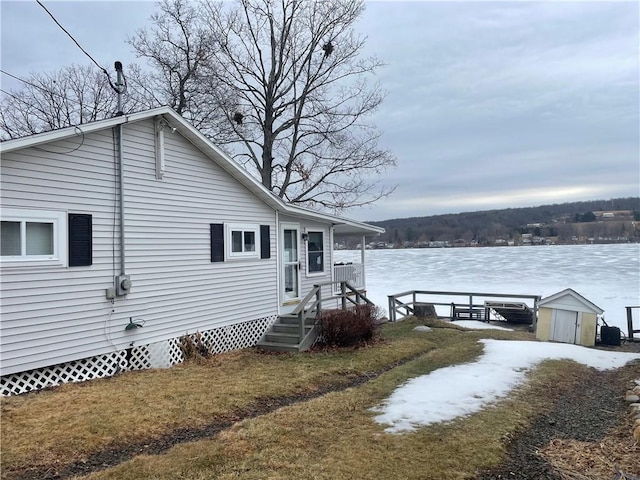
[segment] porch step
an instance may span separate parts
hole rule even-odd
[[[277,323],[289,325],[298,325],[298,319],[297,315],[285,314],[279,316]],[[311,326],[315,323],[315,319],[314,318],[310,318],[306,319],[306,326]]]
[[[292,334],[299,335],[299,327],[297,324],[277,323],[272,324],[272,332],[277,333]],[[306,324],[305,327],[305,333],[307,333],[313,326]]]
[[[299,353],[298,344],[292,344],[277,342],[273,342],[262,340],[256,345],[261,349],[266,351],[279,352],[286,352]]]
[[[258,348],[269,351],[288,352],[297,352],[301,351],[300,339],[299,337],[300,333],[299,318],[294,315],[281,315],[271,327],[270,327],[257,344]],[[315,318],[308,318],[305,323],[305,336],[314,328]],[[308,348],[308,345],[304,345],[302,349]]]
[[[295,345],[299,343],[299,333],[269,332],[264,335],[265,342],[277,343]]]

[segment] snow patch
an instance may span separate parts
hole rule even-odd
[[[625,352],[611,352],[568,344],[527,341],[480,340],[484,345],[484,352],[476,362],[442,368],[413,379],[396,389],[382,405],[373,409],[380,414],[374,418],[378,423],[389,425],[386,432],[397,433],[414,430],[418,427],[450,420],[480,411],[484,406],[506,396],[514,387],[524,382],[526,373],[541,361],[548,359],[570,359],[596,369],[603,370],[618,368],[633,360],[640,359],[640,354]]]

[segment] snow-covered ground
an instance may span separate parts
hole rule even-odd
[[[396,433],[413,430],[417,427],[450,420],[479,411],[486,405],[505,396],[516,386],[523,382],[527,371],[545,359],[570,359],[601,370],[619,368],[631,360],[640,359],[640,354],[634,353],[605,351],[567,344],[541,342],[482,340],[484,344],[484,352],[478,360],[472,363],[452,366],[436,370],[427,375],[415,378],[396,389],[390,397],[379,407],[375,409],[379,414],[375,417],[377,422],[388,425],[387,432]]]
[[[640,244],[635,244],[609,245],[547,246],[429,249],[373,250],[366,251],[367,296],[385,310],[388,304],[387,296],[412,290],[451,291],[536,295],[545,297],[570,287],[604,310],[607,324],[620,327],[623,333],[627,332],[625,306],[640,305]],[[360,261],[360,251],[335,251],[336,261]],[[640,328],[640,313],[636,309],[634,320],[636,328]],[[433,298],[432,301],[452,302],[452,298]],[[447,314],[448,308],[438,307],[438,314]]]
[[[456,320],[455,325],[466,328],[473,329],[494,329],[499,330],[512,331],[512,329],[503,327],[497,325],[491,324],[485,322],[470,320]]]

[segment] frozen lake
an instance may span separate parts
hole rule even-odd
[[[540,246],[427,249],[367,250],[366,261],[367,296],[386,311],[388,303],[387,296],[411,290],[452,291],[515,294],[548,296],[570,287],[604,310],[604,320],[611,326],[618,326],[626,336],[627,329],[625,306],[640,305],[640,244],[617,244],[615,245]],[[345,262],[360,262],[360,251],[335,251],[335,260]],[[633,323],[638,329],[639,322],[637,309]],[[446,314],[446,308],[438,313]]]

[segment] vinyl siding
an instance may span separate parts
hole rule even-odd
[[[3,266],[1,272],[1,323],[2,375],[87,357],[138,345],[277,314],[277,282],[275,213],[178,133],[165,133],[166,170],[163,179],[156,179],[153,120],[146,120],[124,125],[126,272],[132,279],[131,293],[112,302],[106,299],[105,289],[112,286],[114,274],[119,273],[117,213],[117,190],[112,131],[108,129],[66,140],[4,154],[2,158],[2,208],[38,209],[91,214],[93,223],[93,266],[82,267]],[[209,224],[230,222],[270,225],[272,258],[211,263]],[[130,318],[144,321],[144,328],[129,331],[123,330]]]

